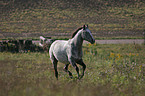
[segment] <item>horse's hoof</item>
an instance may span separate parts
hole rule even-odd
[[[68,76],[72,79],[73,79],[73,76]]]
[[[79,80],[83,78],[83,76],[81,76],[78,78]]]

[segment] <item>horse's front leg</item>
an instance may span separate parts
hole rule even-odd
[[[80,80],[84,75],[84,71],[85,73],[86,66],[81,58],[77,63],[83,67],[83,71],[81,77],[80,75]]]
[[[70,63],[76,70],[78,77],[79,80],[79,69],[76,64],[75,59],[74,61],[73,57],[71,57],[68,59]]]

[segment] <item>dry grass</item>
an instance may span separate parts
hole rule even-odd
[[[21,34],[19,35],[20,37],[23,33],[25,34],[29,34],[36,33],[35,38],[37,34],[45,34],[50,35],[49,34],[53,35],[61,33],[71,33],[76,29],[84,24],[89,24],[91,30],[97,37],[100,36],[104,37],[121,36],[134,36],[141,37],[145,27],[145,21],[144,23],[145,15],[145,9],[144,5],[145,3],[142,1],[136,1],[128,2],[124,1],[124,2],[119,1],[121,2],[116,1],[112,2],[112,0],[107,1],[105,0],[100,1],[100,0],[96,2],[93,0],[88,1],[83,3],[79,0],[78,3],[72,4],[74,3],[73,1],[61,0],[54,2],[53,2],[49,0],[40,2],[38,4],[34,1],[36,0],[32,0],[29,2],[23,2],[22,4],[24,8],[20,7],[21,3],[19,0],[19,3],[14,3],[14,5],[10,6],[5,6],[1,8],[6,11],[2,12],[0,20],[1,24],[0,29],[4,37],[11,37],[14,35],[10,33]],[[35,6],[30,7],[33,3]],[[28,36],[32,38],[33,35]],[[66,5],[70,3],[70,6]],[[10,8],[13,6],[15,8]],[[2,35],[0,38],[3,38]],[[18,5],[20,6],[15,6]],[[27,35],[22,35],[25,36]]]

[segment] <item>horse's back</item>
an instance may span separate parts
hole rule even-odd
[[[53,49],[58,50],[60,48],[61,49],[66,46],[64,45],[69,41],[61,40],[57,40],[53,42],[50,47],[51,50],[55,50]]]
[[[59,61],[63,63],[68,63],[67,52],[68,51],[66,51],[68,47],[67,48],[68,44],[67,45],[68,41],[62,40],[58,40],[54,41],[51,45],[49,51],[51,61],[52,60],[55,58]]]

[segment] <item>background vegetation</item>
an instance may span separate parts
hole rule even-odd
[[[50,36],[59,35],[57,34],[62,35],[59,33],[69,33],[65,37],[71,36],[71,33],[77,28],[83,25],[84,24],[89,24],[90,28],[90,29],[96,37],[118,37],[120,36],[125,37],[123,36],[132,37],[142,37],[145,26],[145,1],[143,0],[89,0],[1,0],[0,3],[1,10],[0,11],[0,36],[1,38],[12,37],[12,36],[17,37],[37,37],[41,35]]]
[[[75,69],[70,65],[69,68],[73,74],[75,78],[71,79],[69,78],[68,74],[63,71],[64,64],[58,63],[59,80],[57,81],[54,75],[53,67],[48,57],[49,57],[47,53],[19,53],[15,54],[9,53],[0,53],[0,95],[3,96],[27,96],[25,95],[32,96],[70,96],[107,96],[136,96],[136,95],[140,96],[144,96],[145,92],[145,60],[144,62],[145,56],[145,49],[144,45],[119,45],[121,44],[115,45],[95,45],[97,44],[92,45],[88,44],[83,47],[84,55],[83,59],[87,66],[84,78],[80,80],[76,79],[77,75]]]

